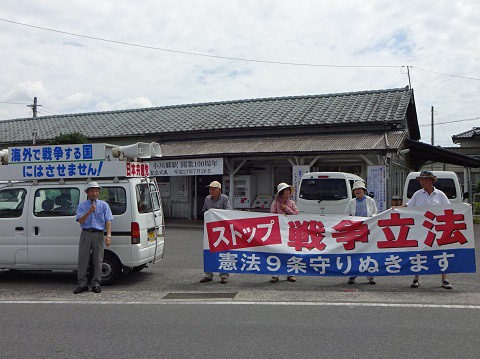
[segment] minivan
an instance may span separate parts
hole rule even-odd
[[[434,187],[444,192],[452,204],[461,203],[463,202],[463,195],[458,177],[454,172],[448,171],[431,171],[437,178],[436,182],[433,183]],[[403,194],[403,204],[406,204],[417,190],[421,189],[420,182],[416,179],[420,174],[420,172],[412,172],[407,175],[404,187]]]
[[[355,181],[363,181],[361,177],[353,174],[341,172],[309,172],[302,176],[297,199],[297,206],[300,213],[325,214],[343,214],[349,201],[353,198],[352,191],[352,187]]]

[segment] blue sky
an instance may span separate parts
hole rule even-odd
[[[64,34],[0,21],[0,43],[2,50],[2,62],[0,78],[0,120],[32,116],[27,105],[35,95],[41,105],[39,115],[60,114],[268,97],[322,94],[404,87],[409,84],[405,66],[409,66],[423,141],[430,143],[430,107],[435,106],[435,145],[452,146],[451,136],[478,126],[479,120],[465,120],[479,117],[480,75],[479,8],[474,1],[344,1],[338,2],[291,0],[196,1],[174,0],[113,1],[73,0],[67,3],[59,0],[42,1],[4,0],[0,5],[0,19],[86,36],[143,46],[131,46]],[[231,58],[288,63],[282,64],[237,60]],[[198,56],[182,52],[226,57],[231,59]],[[453,75],[473,78],[469,79],[445,75]]]

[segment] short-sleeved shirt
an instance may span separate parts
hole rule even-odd
[[[414,193],[411,199],[406,203],[407,207],[420,206],[442,205],[443,204],[451,204],[451,203],[445,194],[441,190],[434,188],[431,194],[430,194],[422,188]]]
[[[106,222],[113,220],[113,216],[111,210],[109,206],[106,202],[101,200],[97,200],[95,204],[96,206],[95,212],[91,213],[86,220],[81,226],[82,229],[90,229],[105,230]],[[78,222],[79,218],[83,216],[90,209],[91,203],[90,199],[79,204],[77,208],[76,221]]]
[[[208,211],[210,209],[231,209],[229,198],[225,195],[224,194],[220,194],[218,198],[215,201],[209,194],[205,199],[205,201],[202,210],[204,212]]]

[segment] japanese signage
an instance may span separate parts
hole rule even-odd
[[[310,166],[306,165],[293,165],[292,168],[292,184],[295,188],[295,197],[298,198],[298,195],[302,176],[306,173],[310,171]]]
[[[0,180],[34,180],[71,178],[127,177],[143,177],[148,176],[148,164],[122,161],[79,161],[77,162],[56,162],[34,163],[27,163],[12,165],[0,166]]]
[[[374,199],[376,203],[379,212],[386,211],[386,198],[386,166],[367,166],[367,192],[374,192]]]
[[[205,175],[210,175],[223,174],[223,158],[202,158],[200,159],[165,160],[159,161],[150,161],[150,172],[151,176],[182,176]]]
[[[18,147],[11,147],[8,149],[9,159],[8,158],[9,164],[42,163],[47,162],[63,162],[86,161],[105,160],[105,144],[73,144],[71,145],[38,146]]]
[[[428,274],[459,272],[469,273],[476,271],[471,207],[465,204],[439,206],[391,209],[371,218],[336,215],[305,215],[291,216],[211,209],[205,215],[204,250],[204,271],[209,272],[242,273],[278,275],[347,276],[370,275],[374,276]]]

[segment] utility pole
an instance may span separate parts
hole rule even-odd
[[[32,109],[33,116],[34,118],[37,117],[37,107],[39,107],[43,105],[38,105],[37,102],[37,97],[34,97],[34,100],[33,105],[27,105],[27,107],[31,107]]]
[[[434,143],[434,108],[435,107],[431,106],[431,144],[433,147]]]

